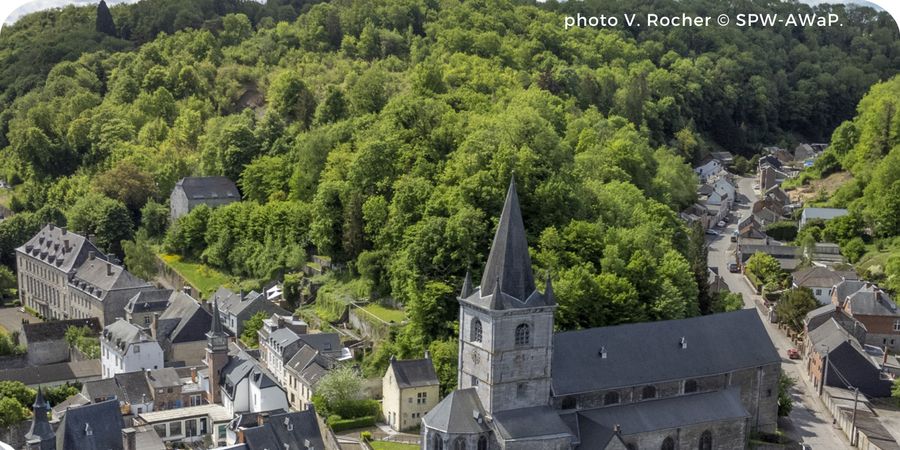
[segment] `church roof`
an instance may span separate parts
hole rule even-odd
[[[315,410],[311,408],[303,411],[272,415],[262,426],[243,429],[244,444],[248,450],[278,449],[287,448],[291,449],[300,448],[321,449],[325,446],[316,416]]]
[[[497,432],[506,440],[537,439],[563,435],[573,435],[572,430],[561,418],[558,412],[547,406],[536,406],[495,412],[493,417]]]
[[[47,414],[50,410],[50,404],[44,400],[43,388],[39,386],[33,408],[34,415],[32,421],[31,427],[25,438],[29,440],[36,439],[43,441],[52,439],[55,435],[48,418]]]
[[[122,435],[123,422],[118,400],[115,399],[68,409],[61,422],[57,434],[57,450],[117,450],[123,448]]]
[[[453,391],[424,416],[424,420],[428,427],[450,434],[476,434],[484,432],[489,429],[484,420],[485,413],[474,387]]]
[[[781,359],[770,339],[755,309],[746,309],[737,311],[683,319],[611,326],[554,334],[552,361],[552,392],[557,396],[654,383],[666,380],[684,379],[724,373],[738,369],[778,363]],[[605,357],[600,356],[601,349],[605,350]],[[683,338],[685,347],[680,346]]]
[[[618,425],[623,435],[631,435],[661,430],[675,429],[693,424],[706,423],[744,418],[750,416],[741,403],[739,388],[732,387],[725,390],[678,396],[655,400],[629,403],[617,406],[578,411],[578,425],[582,442],[598,443],[602,445],[610,441],[615,435],[614,427]]]

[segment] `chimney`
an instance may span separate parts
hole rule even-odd
[[[136,431],[134,428],[131,427],[122,429],[124,450],[138,450],[136,444]]]
[[[430,360],[431,358],[430,353],[427,349],[424,354],[424,358]]]
[[[48,229],[51,231],[55,229],[55,225],[53,223],[49,223],[48,225]]]
[[[65,239],[64,242],[64,252],[68,252],[70,249],[70,241],[69,239]]]
[[[191,379],[193,383],[197,383],[198,382],[197,378],[198,378],[197,370],[196,367],[192,367],[191,370]]]
[[[151,323],[151,336],[154,340],[158,339],[158,322],[160,315],[158,312],[154,312],[153,317]]]
[[[883,351],[882,368],[883,370],[886,366],[888,361],[888,349],[887,345],[884,345],[882,349]]]
[[[616,435],[620,435],[621,433],[621,427],[619,424],[615,424],[613,430]]]
[[[192,296],[192,289],[190,285],[185,284],[182,288],[182,292],[187,295],[190,296]]]
[[[107,271],[107,276],[112,276],[113,274],[112,263],[108,261],[107,261],[106,265]]]
[[[63,235],[67,235],[67,227],[63,227],[59,228],[61,229],[61,234]]]
[[[89,251],[88,254],[88,258],[91,262],[92,261],[96,258],[96,252],[94,251]]]
[[[679,343],[680,348],[682,349],[686,349],[687,348],[687,344],[686,339],[683,335]]]
[[[600,351],[599,349],[598,354],[602,360],[607,358],[607,350],[606,352],[605,346],[601,346]]]

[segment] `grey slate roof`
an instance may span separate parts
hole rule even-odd
[[[779,363],[781,360],[754,308],[685,319],[621,325],[554,334],[551,374],[553,395],[557,396],[653,383],[668,380],[683,379],[724,373],[743,368]],[[682,336],[686,340],[687,349],[679,346]],[[606,359],[598,355],[602,347],[606,352]],[[666,367],[662,373],[659,367]]]
[[[514,179],[510,183],[504,205],[481,281],[481,291],[484,296],[493,294],[499,279],[501,292],[521,301],[526,300],[535,290],[535,284],[533,276],[525,229],[522,217]]]
[[[153,394],[148,385],[146,376],[144,371],[136,371],[117,374],[113,377],[124,395],[124,400],[131,404],[144,403],[153,400]]]
[[[844,280],[842,274],[823,267],[814,266],[796,271],[792,275],[794,284],[803,287],[831,287],[839,283]]]
[[[218,176],[210,177],[187,177],[183,178],[177,182],[176,187],[181,187],[185,193],[188,200],[195,200],[225,198],[232,198],[236,200],[240,200],[240,194],[234,182],[226,177]]]
[[[308,345],[303,345],[286,364],[286,370],[292,372],[305,381],[309,386],[313,386],[336,364],[334,360],[322,354],[314,348]]]
[[[307,449],[324,449],[325,447],[314,409],[310,408],[304,411],[273,415],[261,426],[244,429],[244,444],[248,450]]]
[[[221,384],[229,398],[234,398],[235,389],[241,381],[246,378],[252,383],[260,388],[265,388],[274,386],[281,388],[275,381],[274,375],[260,365],[258,361],[242,350],[238,350],[238,352],[229,356],[229,360],[221,372]]]
[[[123,449],[122,434],[123,422],[118,402],[113,400],[91,404],[68,409],[60,423],[57,433],[57,450],[118,450]]]
[[[90,381],[83,384],[82,392],[86,397],[92,401],[99,399],[106,399],[115,398],[125,402],[125,395],[115,378],[105,378],[105,379]]]
[[[64,340],[66,331],[70,327],[86,327],[90,329],[98,336],[102,328],[100,321],[96,318],[88,318],[86,319],[75,319],[45,322],[39,323],[31,323],[23,324],[23,334],[27,343]]]
[[[529,439],[565,435],[574,436],[572,431],[560,417],[558,412],[546,406],[536,406],[538,407],[521,408],[495,412],[493,417],[497,432],[506,440]]]
[[[109,291],[139,288],[152,288],[151,284],[133,275],[121,266],[103,260],[96,259],[85,262],[77,271],[69,284],[100,298],[104,298]]]
[[[836,296],[838,301],[843,304],[847,297],[856,292],[865,286],[866,282],[858,280],[846,280],[839,283],[834,286],[833,296]]]
[[[158,321],[158,335],[173,343],[191,342],[201,340],[206,340],[206,333],[210,330],[212,323],[212,315],[196,300],[180,291],[176,291],[171,294],[169,305],[161,315]]]
[[[173,291],[168,289],[153,289],[141,291],[131,298],[124,308],[128,313],[152,312],[162,312],[166,307]]]
[[[616,406],[580,411],[578,425],[583,443],[598,443],[604,446],[614,435],[614,426],[619,425],[624,436],[661,430],[669,430],[689,425],[743,419],[749,416],[740,399],[740,390],[737,386],[718,391],[677,396],[654,400],[629,403]]]
[[[149,385],[155,389],[175,386],[179,386],[181,383],[181,378],[175,368],[168,367],[164,368],[146,371],[146,380]]]
[[[48,224],[39,232],[23,245],[15,250],[39,259],[66,273],[70,273],[88,259],[89,252],[93,251],[100,260],[107,258],[89,241],[85,237],[67,230],[67,229]],[[66,240],[69,244],[68,252],[66,248]]]
[[[47,414],[51,409],[49,404],[45,399],[43,393],[43,389],[39,387],[32,409],[34,413],[29,431],[24,437],[29,440],[38,439],[48,443],[55,435],[51,425],[49,423],[49,419]],[[50,446],[45,444],[41,448],[49,448]]]
[[[802,213],[802,215],[805,220],[816,219],[821,219],[828,220],[849,214],[846,209],[836,208],[805,208]]]
[[[75,381],[90,378],[99,378],[101,374],[101,365],[99,359],[92,359],[83,361],[59,363],[35,367],[30,367],[0,370],[0,381],[8,380],[13,381],[20,381],[29,386],[34,386],[44,384],[57,384],[67,381]]]
[[[148,337],[142,334],[142,329],[120,318],[111,324],[105,327],[101,335],[101,340],[106,340],[113,346],[124,350],[128,344],[141,342]]]
[[[309,334],[302,334],[298,336],[301,341],[321,352],[326,353],[339,353],[342,349],[340,339],[340,335],[336,333],[311,333]]]
[[[454,390],[425,415],[424,420],[428,427],[452,434],[475,434],[484,432],[489,429],[483,420],[479,423],[475,416],[484,417],[485,413],[474,388]]]
[[[891,316],[900,317],[900,310],[888,294],[876,286],[871,284],[866,284],[857,291],[848,296],[845,303],[845,307],[854,315]]]
[[[891,382],[880,378],[880,368],[876,366],[856,339],[836,321],[832,319],[809,333],[809,338],[815,351],[820,354],[828,353],[829,361],[828,385],[847,388],[851,385],[859,387],[861,392],[869,396],[879,397],[890,396]],[[835,367],[840,374],[836,372]]]
[[[246,308],[257,301],[266,301],[264,294],[253,291],[247,292],[240,292],[236,293],[224,287],[219,287],[212,297],[218,300],[220,310],[226,313],[237,316]]]
[[[428,358],[405,360],[397,360],[392,357],[390,361],[390,369],[393,370],[398,385],[401,389],[414,387],[431,386],[439,384],[432,360]]]

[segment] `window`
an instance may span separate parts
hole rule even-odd
[[[178,436],[182,434],[182,424],[179,420],[175,422],[171,422],[169,425],[169,436]]]
[[[673,450],[675,449],[675,445],[674,441],[672,437],[666,437],[662,444],[661,449],[662,450]]]
[[[521,324],[516,327],[515,333],[515,345],[528,345],[530,342],[530,330],[528,324]]]
[[[139,345],[135,345],[133,346],[134,350],[134,353],[140,353],[140,347]]]
[[[484,436],[483,436],[478,439],[477,448],[477,450],[487,450],[488,448],[488,442],[486,437]]]
[[[483,333],[481,321],[477,318],[473,318],[471,321],[470,330],[470,341],[475,342],[482,342],[482,333]]]
[[[454,450],[466,450],[466,445],[465,441],[463,437],[458,437],[455,441],[454,446]]]
[[[523,398],[526,396],[527,392],[527,383],[518,383],[517,386],[517,397],[519,398]]]
[[[443,440],[439,434],[436,433],[432,435],[433,449],[436,450],[443,450]]]
[[[821,289],[815,289],[815,295],[817,296],[821,295],[822,291]]]
[[[604,405],[608,405],[617,404],[619,403],[619,396],[618,392],[614,391],[610,391],[605,394],[604,399]]]
[[[149,316],[145,316],[144,319],[144,325],[150,325],[151,321],[151,317]]]
[[[185,421],[186,427],[186,436],[188,437],[197,436],[197,424],[196,420],[192,419]]]
[[[226,426],[224,425],[219,425],[218,428],[218,439],[226,439]]]
[[[421,392],[417,393],[417,404],[426,404],[427,400],[427,392]]]
[[[895,320],[893,326],[893,330],[896,331],[900,331],[900,320]]]
[[[637,450],[638,448],[636,444],[632,443],[628,443],[627,445],[626,443],[626,450]]]
[[[158,425],[154,425],[154,429],[158,436],[162,438],[168,437],[166,435],[166,425],[164,424],[156,424]]]
[[[572,396],[567,396],[562,399],[561,406],[562,409],[573,409],[577,407],[577,401],[576,397]]]
[[[642,399],[651,399],[656,398],[657,392],[656,388],[653,386],[645,386],[642,391]]]
[[[698,385],[696,381],[694,380],[687,380],[684,385],[684,393],[692,393],[697,391],[698,389]]]
[[[701,450],[712,450],[712,438],[711,431],[705,430],[701,435],[698,448]]]

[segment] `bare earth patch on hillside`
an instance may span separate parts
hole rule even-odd
[[[852,179],[852,175],[846,171],[842,171],[830,175],[823,179],[813,180],[807,185],[797,187],[786,192],[793,202],[806,202],[814,199],[818,197],[820,192],[824,192],[827,196],[831,196],[840,186]]]

